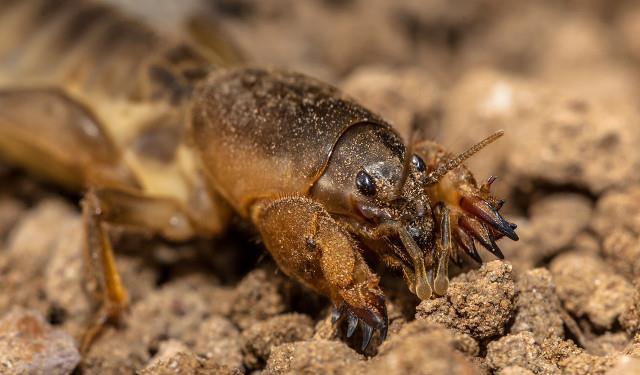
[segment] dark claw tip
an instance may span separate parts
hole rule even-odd
[[[332,311],[332,324],[341,323],[346,324],[345,338],[350,338],[354,336],[357,327],[360,325],[362,330],[362,341],[359,349],[364,352],[369,345],[373,337],[374,331],[378,330],[380,339],[384,341],[387,335],[388,327],[388,319],[384,297],[380,294],[374,294],[374,298],[369,301],[372,304],[367,308],[361,308],[353,307],[344,302]]]
[[[519,239],[512,226],[512,225],[503,218],[498,211],[499,209],[492,206],[486,201],[476,198],[463,198],[461,201],[461,206],[468,212],[482,220],[483,222],[487,223],[504,235],[515,241]]]
[[[513,227],[511,223],[507,222],[501,215],[500,216],[496,210],[497,222],[492,222],[491,224],[502,233],[509,238],[514,241],[518,241],[519,239],[518,235],[515,232]]]
[[[358,318],[354,315],[350,314],[347,319],[348,319],[348,324],[347,328],[346,337],[349,338],[353,335],[358,324]]]
[[[501,250],[498,246],[493,238],[491,238],[489,251],[493,254],[498,258],[502,260],[505,258],[504,255]]]
[[[471,249],[465,252],[476,262],[480,265],[483,263],[482,259],[476,249]]]
[[[380,330],[380,338],[383,342],[386,338],[388,333],[388,324],[386,321],[382,323],[379,328]]]
[[[361,347],[361,351],[366,351],[364,350],[368,347],[372,337],[373,333],[373,327],[363,322],[362,323],[363,339]]]
[[[334,307],[333,308],[331,314],[331,321],[334,326],[339,319],[340,319],[341,315],[342,315],[340,310],[338,308]]]

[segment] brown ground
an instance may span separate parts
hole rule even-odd
[[[518,223],[519,243],[501,242],[507,261],[493,261],[487,252],[485,266],[454,270],[448,295],[420,303],[409,295],[398,276],[384,273],[391,322],[388,340],[362,356],[335,337],[327,301],[299,287],[277,271],[258,243],[237,232],[217,241],[171,244],[145,236],[116,233],[119,264],[131,295],[132,306],[123,327],[109,329],[96,343],[82,365],[82,373],[239,373],[510,374],[628,374],[640,372],[640,230],[640,120],[638,96],[640,77],[640,3],[629,0],[554,1],[464,0],[451,3],[445,0],[258,1],[209,0],[223,26],[252,62],[295,68],[333,82],[396,124],[407,135],[412,125],[422,137],[434,138],[456,152],[502,127],[507,135],[468,163],[479,179],[498,174],[497,193],[507,198],[506,217]],[[75,197],[38,184],[20,172],[0,166],[0,373],[67,373],[75,367],[79,358],[70,339],[80,332],[88,307],[81,290],[81,226]]]

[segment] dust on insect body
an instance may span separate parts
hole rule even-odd
[[[218,192],[243,216],[253,221],[270,253],[285,273],[331,298],[337,310],[338,321],[345,321],[347,337],[352,336],[357,326],[362,326],[364,349],[368,344],[374,329],[386,334],[387,319],[383,293],[378,286],[378,279],[363,259],[361,251],[373,252],[390,267],[399,270],[405,277],[409,290],[422,299],[447,293],[449,259],[459,260],[463,252],[476,256],[476,242],[501,255],[495,241],[505,235],[515,240],[514,225],[501,218],[498,201],[490,193],[490,183],[478,186],[462,162],[502,135],[499,131],[459,155],[450,154],[434,142],[424,141],[408,146],[388,123],[328,85],[296,73],[250,68],[222,72],[213,75],[197,90],[191,121],[196,147]],[[310,259],[309,248],[317,249]]]

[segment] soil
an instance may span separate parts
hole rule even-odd
[[[390,318],[389,336],[382,344],[376,336],[366,353],[356,352],[357,343],[341,340],[331,324],[331,303],[283,276],[258,241],[239,228],[215,240],[172,243],[144,234],[113,230],[118,265],[130,293],[131,306],[122,324],[108,327],[82,359],[76,347],[90,308],[82,289],[82,228],[77,195],[40,182],[12,166],[0,165],[0,373],[165,374],[185,373],[320,374],[364,373],[383,374],[640,374],[640,150],[640,89],[640,2],[629,0],[548,1],[464,0],[452,5],[446,0],[317,0],[313,1],[205,0],[186,2],[214,20],[254,65],[284,66],[322,78],[338,86],[396,125],[406,139],[432,138],[452,151],[460,151],[495,131],[504,128],[506,136],[467,162],[479,181],[496,174],[495,194],[507,200],[503,215],[518,224],[519,242],[499,241],[506,258],[503,262],[484,251],[482,267],[467,259],[462,267],[450,266],[451,282],[447,295],[420,302],[408,293],[400,275],[381,270]],[[175,19],[190,13],[172,11],[175,2],[163,1],[131,10],[125,1],[111,1],[155,23],[180,24]]]

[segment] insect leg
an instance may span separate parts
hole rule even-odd
[[[252,219],[258,229],[267,248],[280,267],[285,273],[309,287],[329,297],[336,307],[340,318],[347,321],[347,337],[351,337],[359,324],[362,329],[363,336],[362,346],[363,350],[368,346],[374,328],[379,330],[381,337],[385,337],[388,323],[384,295],[378,286],[379,278],[371,271],[359,252],[356,244],[350,234],[334,220],[322,205],[308,198],[302,197],[287,197],[274,200],[267,200],[256,203],[252,210]]]
[[[77,190],[92,184],[116,186],[135,186],[132,176],[122,162],[119,151],[99,120],[79,102],[58,89],[23,88],[25,89],[0,89],[0,157],[27,169],[31,172],[68,188]]]
[[[85,281],[83,287],[93,305],[93,314],[82,339],[80,345],[81,352],[86,353],[94,340],[109,321],[118,320],[128,306],[128,295],[116,267],[115,259],[106,228],[102,207],[94,192],[89,191],[85,197],[82,203],[85,232],[84,257],[84,273]]]
[[[437,259],[438,263],[436,273],[434,280],[434,291],[439,295],[444,295],[448,288],[449,283],[448,272],[448,268],[449,258],[453,252],[452,237],[452,231],[450,209],[443,203],[439,205],[438,213],[439,219],[439,232],[437,246],[438,250]]]
[[[83,199],[83,213],[86,231],[86,260],[87,290],[95,303],[97,312],[85,336],[83,347],[85,351],[107,321],[119,318],[126,306],[126,292],[118,275],[106,229],[110,225],[139,227],[172,240],[186,240],[195,234],[212,235],[223,230],[229,210],[220,200],[203,190],[202,195],[212,199],[195,199],[193,204],[182,203],[170,198],[147,197],[140,192],[136,179],[123,161],[119,151],[100,121],[78,101],[58,89],[0,89],[0,157],[49,180],[78,191],[91,187]]]
[[[193,237],[196,233],[200,233],[198,225],[185,208],[177,201],[166,198],[147,197],[137,192],[103,188],[92,188],[85,194],[82,205],[86,239],[85,244],[85,290],[94,304],[94,313],[82,340],[82,350],[86,351],[107,323],[119,321],[128,306],[127,292],[117,271],[112,247],[108,235],[108,226],[138,227],[172,240],[185,240]]]

